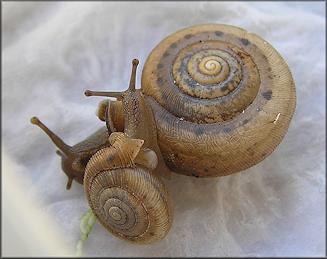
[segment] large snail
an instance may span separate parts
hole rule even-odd
[[[159,241],[169,232],[173,219],[172,200],[160,177],[170,178],[171,172],[197,177],[210,177],[223,176],[242,171],[262,161],[279,145],[288,130],[296,105],[296,94],[294,82],[289,68],[278,52],[268,43],[256,35],[236,27],[216,24],[207,24],[186,28],[169,36],[156,46],[149,56],[143,68],[141,89],[135,89],[135,77],[138,61],[134,59],[130,87],[125,92],[103,92],[85,91],[86,96],[100,96],[115,97],[118,101],[105,100],[100,103],[97,113],[100,119],[106,122],[106,126],[91,137],[73,147],[67,146],[38,120],[34,117],[31,121],[44,129],[62,151],[58,153],[63,157],[62,168],[69,177],[68,189],[73,179],[82,184],[83,180],[87,200],[95,215],[104,226],[117,237],[137,244],[149,244]]]

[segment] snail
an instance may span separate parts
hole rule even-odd
[[[167,235],[173,220],[173,211],[172,198],[160,177],[170,179],[172,172],[195,177],[219,177],[243,171],[259,163],[273,152],[283,139],[288,129],[296,107],[296,93],[294,81],[289,68],[279,53],[268,43],[258,36],[238,27],[218,24],[205,24],[190,27],[179,31],[167,37],[156,46],[147,58],[142,73],[140,89],[135,89],[135,77],[138,60],[133,60],[133,67],[129,88],[123,92],[113,92],[85,91],[86,96],[115,97],[117,101],[105,100],[100,102],[97,112],[98,117],[107,124],[97,148],[92,148],[81,168],[86,169],[74,177],[67,173],[69,179],[83,180],[85,193],[90,206],[102,225],[117,237],[130,242],[140,244],[151,244],[159,241]]]

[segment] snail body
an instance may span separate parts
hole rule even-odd
[[[278,52],[265,41],[256,35],[236,27],[216,24],[207,24],[187,28],[169,36],[157,45],[150,54],[144,66],[141,82],[141,89],[135,89],[135,77],[138,60],[133,60],[133,68],[129,88],[123,92],[107,92],[85,91],[86,96],[115,97],[117,101],[105,100],[100,102],[97,113],[100,120],[105,121],[107,132],[102,131],[101,136],[92,147],[92,156],[85,157],[80,175],[68,178],[78,180],[83,179],[85,193],[90,206],[101,224],[117,237],[130,242],[140,244],[151,244],[164,238],[172,225],[173,217],[173,207],[170,194],[159,177],[171,178],[171,172],[197,177],[214,177],[223,176],[242,171],[260,162],[273,152],[286,134],[296,106],[296,95],[294,81],[287,65]],[[72,167],[76,167],[76,159],[70,161]]]

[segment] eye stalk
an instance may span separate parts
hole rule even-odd
[[[122,92],[109,92],[95,91],[87,90],[86,89],[85,94],[88,97],[93,96],[97,96],[110,97],[117,98],[117,100],[121,100],[124,98],[125,94],[124,94],[126,91]],[[131,91],[135,91],[136,74],[136,70],[139,63],[139,60],[137,59],[133,59],[132,64],[133,65],[132,70],[129,87],[127,91]]]

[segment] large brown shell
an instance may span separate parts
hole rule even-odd
[[[170,169],[176,173],[201,177],[209,177],[222,176],[242,171],[260,162],[273,152],[282,140],[287,131],[296,107],[296,94],[294,82],[289,68],[279,53],[266,41],[254,34],[242,29],[232,26],[216,24],[206,24],[186,28],[169,36],[156,46],[149,56],[144,67],[142,77],[142,90],[151,106],[154,113],[158,130],[158,141],[165,160]]]
[[[84,179],[84,187],[86,196],[89,204],[93,212],[102,225],[115,236],[126,241],[137,244],[151,244],[159,241],[164,238],[169,231],[173,221],[173,209],[172,200],[170,195],[162,180],[145,167],[134,163],[134,159],[143,143],[143,140],[131,140],[127,138],[121,138],[118,134],[118,140],[110,147],[99,150],[90,160],[86,167]]]

